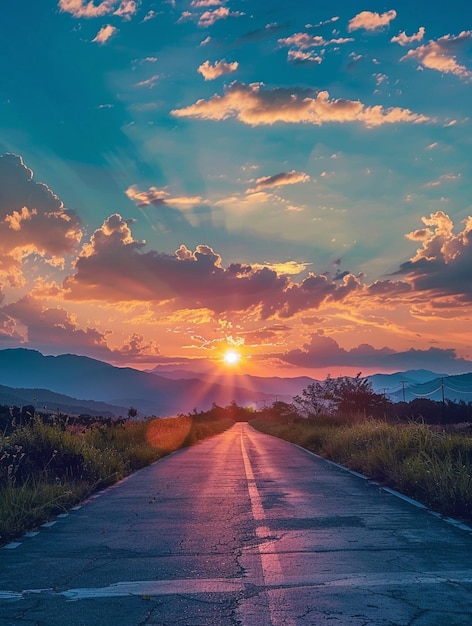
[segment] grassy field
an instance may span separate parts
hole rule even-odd
[[[128,421],[95,425],[91,427],[71,426],[67,423],[45,424],[38,417],[29,425],[17,429],[8,437],[0,436],[0,545],[32,529],[82,500],[93,492],[119,480],[131,472],[147,465],[180,448],[191,445],[204,438],[222,432],[235,422],[226,418],[209,419],[205,414],[172,418],[155,419],[138,422]]]
[[[269,417],[256,419],[251,424],[260,430],[297,444],[309,450],[352,469],[421,502],[432,509],[443,514],[472,521],[472,436],[436,431],[427,425],[419,423],[392,425],[383,421],[360,418],[356,420],[330,416],[325,418],[321,416],[314,419],[273,419]]]

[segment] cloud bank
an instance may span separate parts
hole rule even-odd
[[[304,344],[303,348],[288,351],[281,356],[282,361],[300,367],[319,369],[343,367],[376,369],[395,371],[414,369],[430,369],[434,367],[436,371],[441,372],[445,371],[457,374],[464,373],[471,371],[472,362],[458,357],[454,349],[443,349],[432,347],[426,350],[410,349],[406,351],[399,352],[387,347],[376,349],[368,344],[363,344],[349,350],[345,350],[333,339],[320,332],[312,335],[309,343]]]

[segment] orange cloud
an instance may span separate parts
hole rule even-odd
[[[393,9],[381,14],[369,11],[362,11],[349,21],[348,27],[348,31],[351,32],[354,30],[362,29],[371,31],[381,29],[389,26],[391,21],[396,18],[397,14]]]
[[[205,11],[200,17],[198,22],[198,26],[206,28],[213,25],[216,21],[230,17],[242,16],[245,13],[237,12],[231,12],[228,8],[224,7],[220,7],[214,10]]]
[[[201,119],[224,120],[233,117],[246,124],[254,126],[281,123],[300,123],[321,125],[325,123],[340,123],[359,122],[369,127],[398,123],[421,123],[431,120],[427,116],[415,113],[407,109],[393,107],[386,109],[379,105],[367,107],[359,101],[339,99],[330,99],[328,91],[321,91],[315,94],[312,90],[290,89],[283,88],[266,90],[261,83],[246,84],[233,82],[226,90],[223,96],[215,95],[207,101],[202,99],[187,107],[170,111],[174,117],[192,117]]]
[[[438,39],[408,52],[401,60],[414,59],[420,63],[420,67],[424,67],[430,69],[443,73],[451,73],[463,79],[472,79],[472,72],[457,61],[454,51],[462,45],[471,41],[472,37],[472,31],[462,31],[458,36],[446,35]]]
[[[319,47],[332,44],[337,45],[353,42],[354,38],[338,38],[326,40],[321,36],[312,36],[307,33],[296,33],[290,37],[278,39],[278,44],[282,46],[295,47],[302,49],[306,49],[312,47]]]
[[[320,64],[323,60],[322,56],[324,49],[319,56],[312,51],[307,51],[307,49],[315,47],[325,47],[329,45],[339,45],[354,41],[352,38],[338,38],[326,40],[321,36],[312,36],[307,33],[296,33],[290,37],[278,39],[279,46],[287,46],[291,48],[288,52],[287,60],[291,63],[295,64],[312,63]]]
[[[97,5],[92,1],[86,2],[86,0],[59,0],[58,6],[61,11],[69,13],[76,18],[94,18],[112,14],[123,17],[130,20],[130,16],[136,13],[137,7],[135,0],[104,0]]]
[[[92,327],[81,328],[73,315],[71,315],[62,307],[45,307],[40,300],[28,295],[14,303],[4,306],[0,312],[0,340],[9,345],[31,345],[38,349],[43,349],[48,352],[54,351],[69,352],[84,351],[96,357],[110,360],[115,362],[146,361],[160,354],[159,348],[155,341],[146,341],[142,335],[135,333],[128,337],[119,348],[111,348],[108,343],[111,331],[102,332]],[[19,324],[26,330],[26,335],[22,335],[17,332]]]
[[[91,1],[87,3],[85,0],[59,0],[58,6],[62,12],[66,12],[71,14],[77,18],[83,17],[88,18],[100,17],[108,14],[112,12],[117,4],[115,0],[104,0],[97,5],[96,5]]]
[[[190,6],[194,8],[198,8],[214,6],[220,6],[224,4],[224,0],[192,0]]]
[[[137,11],[137,3],[133,0],[123,0],[117,10],[112,14],[122,17],[126,20],[130,20],[132,15],[134,15]]]
[[[405,32],[400,32],[399,35],[392,37],[390,41],[394,43],[397,43],[402,46],[406,46],[423,40],[425,31],[425,27],[420,27],[417,33],[410,36],[407,36]]]
[[[106,43],[110,38],[118,32],[117,28],[111,25],[105,25],[100,29],[95,37],[92,41],[98,43],[102,45]]]
[[[208,60],[199,66],[198,71],[203,76],[206,81],[213,80],[223,75],[229,74],[236,71],[239,66],[238,62],[225,63],[227,62],[224,60],[216,62],[212,65]]]

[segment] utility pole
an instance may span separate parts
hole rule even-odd
[[[407,382],[408,381],[402,380],[400,382],[402,385],[402,394],[403,402],[405,402],[405,385]]]
[[[442,419],[443,425],[445,422],[445,399],[444,384],[444,380],[445,379],[441,378],[441,383],[442,403]]]

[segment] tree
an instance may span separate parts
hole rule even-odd
[[[128,410],[127,414],[128,418],[132,419],[132,418],[136,417],[138,413],[137,409],[131,406]]]
[[[322,414],[329,415],[342,414],[348,416],[359,414],[370,415],[382,415],[390,402],[383,395],[375,393],[370,382],[359,373],[354,377],[341,377],[333,378],[329,376],[322,382],[315,381],[302,391],[302,395],[294,397],[294,402],[307,417],[315,417]]]

